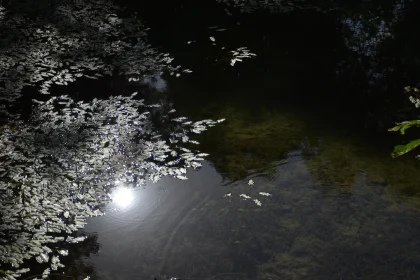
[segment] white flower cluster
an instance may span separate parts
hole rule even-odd
[[[15,123],[8,127],[4,127],[0,137],[0,205],[0,259],[3,264],[11,264],[5,272],[8,279],[14,279],[28,270],[21,267],[26,259],[34,258],[40,263],[49,263],[51,271],[61,267],[59,256],[68,254],[62,245],[66,243],[75,243],[83,241],[85,237],[73,237],[74,233],[84,226],[88,217],[102,215],[100,207],[111,199],[108,195],[116,180],[132,186],[144,184],[147,177],[155,182],[163,176],[169,175],[185,180],[186,169],[190,167],[195,168],[199,167],[207,154],[193,151],[182,147],[181,143],[190,143],[187,133],[199,133],[222,121],[183,122],[179,128],[171,131],[165,139],[156,132],[147,110],[160,105],[148,106],[144,105],[142,100],[136,100],[134,94],[129,97],[113,97],[108,100],[94,100],[90,103],[76,102],[65,96],[55,97],[46,102],[35,101],[37,105],[30,124]],[[173,120],[166,116],[172,122],[178,124],[180,119]]]

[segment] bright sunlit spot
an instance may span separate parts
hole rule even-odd
[[[124,208],[130,206],[134,199],[134,195],[132,190],[124,187],[119,187],[115,189],[111,196],[114,203],[120,207]]]

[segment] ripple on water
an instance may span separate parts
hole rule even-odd
[[[175,261],[173,258],[179,258],[179,246],[190,232],[194,232],[194,226],[207,215],[211,208],[207,206],[218,200],[222,200],[225,189],[219,186],[221,178],[213,168],[204,168],[196,172],[187,173],[189,180],[183,181],[170,178],[163,178],[158,183],[148,185],[142,189],[132,189],[125,193],[133,195],[130,205],[124,207],[118,206],[115,202],[108,204],[105,217],[92,219],[86,227],[87,232],[98,231],[99,241],[102,245],[100,254],[91,259],[101,273],[101,279],[113,279],[110,275],[116,271],[121,274],[115,279],[130,279],[128,274],[137,270],[128,264],[131,263],[146,262],[153,266],[153,274]]]
[[[133,206],[110,213],[105,217],[96,219],[88,227],[98,230],[102,250],[98,256],[92,259],[101,275],[100,279],[129,279],[135,272],[144,277],[160,273],[182,276],[188,275],[205,278],[218,273],[239,271],[259,277],[243,279],[270,279],[274,275],[280,279],[337,279],[337,276],[346,279],[374,275],[386,279],[387,274],[403,275],[404,270],[411,275],[419,275],[412,264],[419,262],[419,257],[411,251],[420,248],[418,211],[409,201],[390,192],[387,183],[369,180],[367,172],[356,172],[352,181],[346,181],[346,186],[341,185],[340,177],[325,178],[313,172],[313,162],[294,156],[275,166],[275,176],[267,176],[261,173],[254,173],[244,180],[233,182],[223,187],[213,182],[221,182],[220,177],[206,177],[206,172],[217,174],[213,167],[206,166],[200,171],[191,173],[190,180],[178,181],[167,178],[144,189],[134,190]],[[257,206],[252,200],[239,197],[240,192],[261,199],[262,207]],[[259,196],[259,192],[269,192],[271,197]],[[227,192],[232,192],[231,197],[222,197]],[[252,186],[248,185],[250,178],[255,182]],[[109,276],[118,271],[117,278]],[[168,191],[160,191],[164,187]]]

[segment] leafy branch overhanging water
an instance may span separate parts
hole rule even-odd
[[[182,146],[187,143],[198,144],[190,139],[188,134],[201,132],[223,120],[216,121],[208,120],[195,122],[185,121],[186,118],[170,118],[166,115],[167,121],[174,123],[166,137],[157,134],[145,109],[159,105],[145,106],[142,100],[137,100],[132,97],[112,97],[108,100],[94,100],[89,103],[75,102],[66,96],[53,98],[46,102],[39,101],[30,125],[17,122],[10,126],[4,127],[0,139],[1,152],[0,199],[4,202],[0,206],[0,242],[0,254],[3,262],[11,264],[15,270],[27,259],[34,257],[39,263],[50,262],[51,269],[55,270],[62,266],[59,261],[59,256],[68,254],[61,244],[84,241],[84,237],[73,237],[72,234],[85,225],[86,218],[103,214],[100,210],[101,206],[110,200],[108,194],[116,180],[135,186],[144,184],[149,177],[154,183],[167,174],[184,180],[187,168],[198,168],[206,154],[189,150]],[[28,269],[5,271],[10,277],[17,277]],[[49,273],[48,267],[44,275]]]
[[[133,95],[126,97],[118,96],[103,100],[95,99],[89,103],[77,102],[66,96],[54,97],[45,102],[37,101],[29,122],[25,123],[15,119],[2,127],[0,138],[0,202],[0,279],[15,279],[30,270],[25,260],[34,259],[45,269],[42,278],[61,267],[60,257],[68,254],[68,244],[84,241],[84,236],[77,236],[76,232],[84,226],[86,218],[103,214],[100,207],[111,199],[108,194],[116,180],[135,186],[144,184],[148,178],[154,182],[167,175],[186,180],[186,168],[198,168],[207,154],[186,149],[184,145],[199,144],[188,137],[192,133],[198,134],[221,121],[204,120],[196,122],[188,121],[184,118],[170,118],[173,109],[161,118],[166,125],[156,127],[151,117],[153,110],[161,105],[147,105]],[[48,16],[42,17],[44,11],[37,11],[41,17],[34,18],[30,16],[32,7],[27,3],[20,7],[10,7],[10,11],[0,5],[1,38],[0,73],[0,87],[3,113],[11,116],[7,109],[22,97],[23,87],[37,87],[42,94],[49,94],[53,85],[65,86],[83,77],[94,79],[109,75],[119,75],[134,83],[144,77],[152,77],[166,70],[179,71],[180,67],[171,67],[172,58],[153,49],[146,43],[144,28],[135,18],[122,18],[118,15],[120,8],[105,0],[56,1],[56,6],[47,8]]]

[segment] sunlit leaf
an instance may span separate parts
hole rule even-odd
[[[389,129],[389,131],[400,131],[403,135],[405,134],[405,130],[413,126],[420,126],[420,120],[413,120],[411,121],[407,121],[399,123],[394,127]]]
[[[407,153],[415,148],[420,145],[420,139],[419,139],[412,141],[405,145],[399,145],[395,147],[393,153],[392,152],[392,157],[397,157],[403,155]]]

